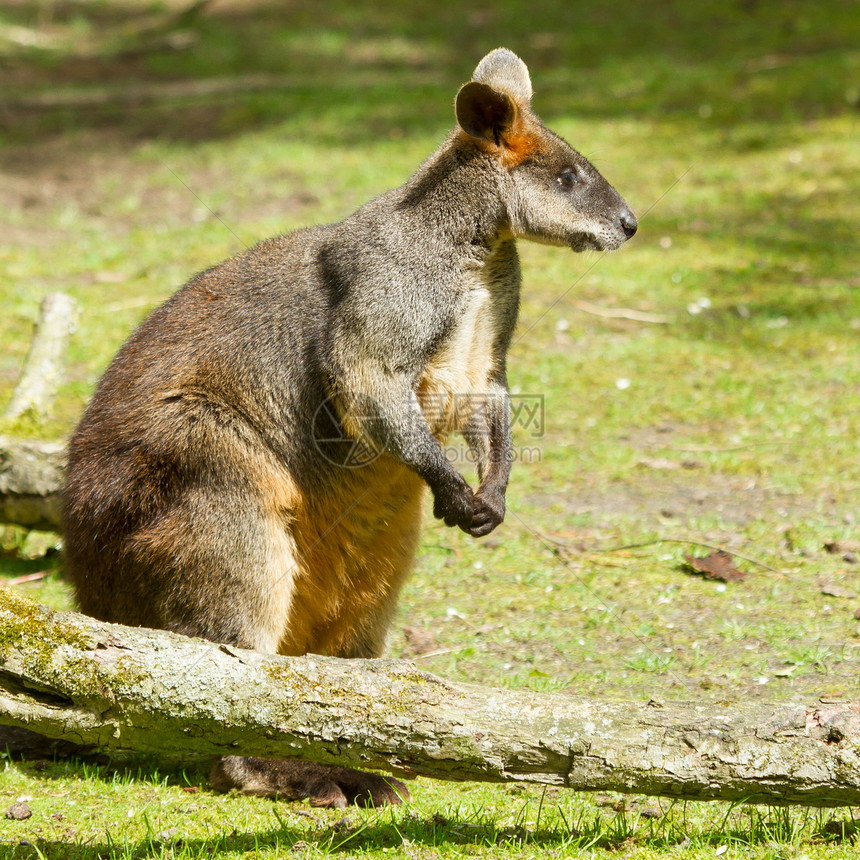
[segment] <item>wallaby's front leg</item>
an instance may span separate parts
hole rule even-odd
[[[361,380],[364,390],[360,395],[353,392],[341,394],[337,398],[344,428],[353,438],[365,441],[377,450],[386,452],[414,470],[429,485],[434,497],[434,515],[450,526],[457,526],[470,534],[473,520],[475,496],[465,480],[447,460],[439,442],[433,435],[408,378],[383,373],[375,374],[370,378],[366,371]]]
[[[472,521],[468,532],[473,536],[478,537],[488,534],[505,519],[505,494],[510,472],[512,457],[511,446],[510,401],[504,378],[491,382],[485,395],[472,404],[468,422],[463,428],[463,435],[476,458],[478,472],[481,482],[474,496]]]

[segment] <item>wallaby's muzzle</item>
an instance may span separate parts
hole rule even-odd
[[[632,211],[628,210],[622,214],[620,219],[623,231],[627,239],[631,238],[637,232],[638,226],[638,222]]]

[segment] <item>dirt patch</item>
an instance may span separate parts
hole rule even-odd
[[[753,481],[698,471],[693,474],[685,473],[666,475],[641,466],[630,479],[598,488],[584,487],[573,495],[549,492],[528,497],[529,502],[546,506],[559,506],[569,517],[589,514],[596,527],[610,527],[616,518],[662,521],[669,519],[682,524],[690,520],[703,518],[719,520],[729,526],[740,527],[761,519],[764,510],[776,521],[789,521],[813,515],[835,522],[843,522],[850,512],[831,497],[812,498],[771,487],[762,487]]]
[[[16,222],[3,227],[8,242],[23,247],[45,247],[73,237],[80,229],[72,227],[66,231],[56,225],[55,214],[70,211],[93,227],[110,234],[170,222],[198,222],[217,216],[243,236],[241,226],[245,223],[288,216],[319,203],[317,197],[304,187],[303,180],[286,169],[280,170],[278,184],[254,183],[253,195],[244,188],[232,193],[239,184],[226,165],[214,164],[183,168],[155,159],[142,158],[118,135],[107,128],[40,140],[31,145],[8,147],[0,152],[0,210],[17,213]],[[223,199],[227,201],[219,208],[209,203],[215,195]],[[243,238],[249,243],[258,237],[252,236]]]
[[[91,133],[78,136],[73,144],[66,138],[58,137],[27,146],[8,147],[0,152],[0,206],[6,211],[17,212],[24,216],[22,224],[17,225],[16,243],[40,246],[50,243],[53,237],[51,229],[45,223],[44,216],[72,203],[84,216],[98,216],[103,196],[98,189],[102,178],[111,174],[123,175],[128,167],[127,155],[121,155],[102,134]],[[40,230],[28,231],[25,223],[31,218],[38,218]]]

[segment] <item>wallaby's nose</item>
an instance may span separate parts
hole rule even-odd
[[[636,233],[638,225],[638,221],[632,211],[627,210],[620,216],[621,225],[627,239],[631,238]]]

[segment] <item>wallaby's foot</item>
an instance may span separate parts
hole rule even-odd
[[[434,501],[434,516],[438,519],[442,519],[448,527],[457,526],[468,533],[472,523],[474,504],[474,496],[473,492],[466,482],[458,475],[450,477],[450,482],[438,487],[433,487]]]
[[[339,766],[318,764],[313,762],[229,756],[214,761],[209,782],[216,791],[228,791],[235,788],[243,794],[292,800],[309,799],[312,806],[344,808],[349,804],[373,806],[396,805],[412,797],[403,783],[395,778]]]
[[[458,475],[450,484],[434,490],[434,516],[443,520],[448,527],[455,526],[474,537],[480,537],[488,534],[504,520],[505,502],[504,494],[499,491],[479,489],[475,494],[465,481]]]
[[[470,526],[467,532],[474,537],[481,537],[487,535],[504,520],[505,508],[505,499],[503,493],[491,491],[486,492],[480,489],[474,494],[473,505],[473,511]]]

